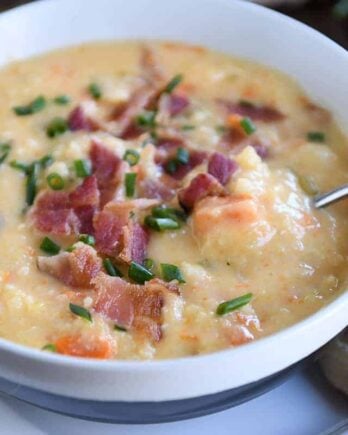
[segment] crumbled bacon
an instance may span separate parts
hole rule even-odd
[[[170,95],[169,102],[169,112],[171,116],[175,116],[180,114],[181,113],[190,105],[190,101],[189,100],[185,95],[174,93]]]
[[[183,208],[189,211],[194,207],[197,202],[204,198],[208,196],[225,196],[225,191],[223,187],[216,178],[209,174],[203,173],[197,175],[191,182],[188,187],[183,189],[178,192],[178,198],[179,202]]]
[[[214,176],[222,185],[226,185],[229,180],[231,176],[238,168],[238,164],[233,160],[227,157],[220,153],[216,152],[217,153],[213,153],[209,160],[208,167],[208,173]]]
[[[78,106],[72,110],[68,117],[68,123],[70,130],[74,131],[83,130],[91,132],[92,131],[96,130],[94,122],[87,116],[84,110],[81,106]]]
[[[162,324],[162,309],[166,292],[168,292],[168,286],[162,281],[157,279],[142,285],[131,284],[118,277],[110,277],[101,272],[93,281],[97,294],[97,299],[94,307],[96,311],[115,322],[115,323],[128,329],[133,329],[150,337],[155,341],[160,341],[162,334],[161,326]]]
[[[117,188],[121,180],[123,172],[122,170],[123,166],[122,160],[114,153],[95,140],[92,142],[89,154],[92,164],[93,173],[97,180],[101,198],[101,207],[113,198]]]
[[[128,264],[132,261],[142,264],[146,256],[146,252],[149,239],[149,235],[147,231],[139,224],[130,220],[127,225],[123,227],[122,242],[123,249],[119,254],[119,259]]]
[[[96,243],[96,247],[99,253],[107,255],[116,257],[120,250],[121,237],[123,233],[122,229],[127,223],[128,215],[119,214],[108,211],[103,210],[95,215],[94,220],[94,231]]]
[[[266,122],[266,123],[271,122],[282,121],[285,117],[285,115],[277,109],[273,107],[262,105],[256,105],[252,103],[246,102],[233,102],[228,100],[222,99],[218,99],[218,103],[226,109],[228,113],[232,114],[236,114],[247,117],[251,118],[252,120]]]
[[[91,280],[95,278],[102,269],[102,264],[94,249],[87,245],[79,242],[75,246],[74,250],[71,252],[63,252],[57,255],[49,257],[38,256],[38,266],[39,270],[47,273],[69,286],[77,288],[92,288]]]
[[[38,195],[31,213],[31,217],[36,228],[41,232],[59,235],[68,235],[80,233],[92,228],[92,221],[93,215],[99,204],[99,194],[95,177],[91,176],[84,179],[81,185],[71,192],[65,192],[45,191]]]

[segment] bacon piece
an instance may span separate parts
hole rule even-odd
[[[190,171],[205,161],[208,155],[205,151],[190,150],[189,155],[189,160],[187,164],[182,165],[182,164],[178,165],[178,166],[175,172],[171,175],[174,179],[178,180],[182,180]]]
[[[99,207],[100,195],[98,188],[96,176],[92,175],[85,178],[81,184],[73,191],[69,195],[69,200],[72,206],[72,207],[76,208],[86,206]]]
[[[38,267],[40,271],[47,273],[71,287],[88,288],[92,287],[91,282],[93,278],[95,278],[102,269],[102,263],[95,250],[87,245],[79,242],[75,245],[75,249],[71,252],[63,252],[57,255],[49,257],[38,256]]]
[[[244,144],[242,143],[246,138],[245,134],[240,130],[239,129],[235,129],[229,128],[223,135],[220,140],[219,146],[223,149],[226,150],[232,149],[230,148],[242,149],[242,148]]]
[[[77,106],[77,107],[73,109],[70,113],[68,117],[68,124],[71,131],[74,131],[83,130],[91,132],[96,130],[94,122],[87,116],[84,110],[81,106]]]
[[[178,200],[182,207],[188,211],[194,208],[195,204],[205,197],[210,196],[225,196],[225,191],[223,187],[216,178],[209,174],[202,173],[197,175],[191,182],[189,186],[183,189],[178,192]]]
[[[97,299],[94,307],[96,311],[114,321],[115,323],[128,329],[133,329],[138,332],[147,335],[155,341],[159,341],[162,336],[161,326],[162,324],[162,309],[164,302],[164,297],[169,288],[165,284],[159,280],[154,280],[142,285],[131,284],[118,277],[110,277],[101,272],[93,281],[97,294]]]
[[[277,109],[273,107],[262,105],[256,105],[252,103],[246,102],[233,102],[228,100],[222,99],[218,99],[217,102],[226,109],[229,114],[237,114],[244,117],[248,117],[256,121],[260,121],[268,123],[271,122],[281,121],[285,119],[285,115]]]
[[[141,225],[130,220],[127,226],[123,227],[122,244],[123,248],[119,255],[119,259],[128,264],[133,261],[142,264],[146,256],[146,252],[149,239],[149,234]]]
[[[174,94],[170,94],[169,99],[168,108],[170,116],[176,116],[183,112],[190,104],[190,102],[188,98],[184,95],[173,93]]]
[[[254,143],[250,145],[254,148],[254,149],[258,155],[261,159],[265,159],[270,156],[269,147],[261,143]]]
[[[89,154],[92,164],[92,168],[97,180],[101,198],[101,206],[105,205],[108,202],[113,199],[116,190],[121,180],[123,173],[122,169],[123,167],[123,162],[117,155],[96,141],[92,141],[92,142]]]
[[[220,153],[216,152],[210,157],[208,165],[208,173],[214,176],[222,185],[226,185],[229,180],[231,176],[238,168],[238,164],[233,160],[227,157]]]
[[[96,247],[99,253],[103,254],[116,257],[120,250],[121,237],[123,233],[122,229],[127,223],[128,217],[123,215],[118,215],[109,211],[102,211],[95,215],[94,220],[94,231],[96,243]]]

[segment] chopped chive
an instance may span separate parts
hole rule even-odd
[[[48,125],[46,129],[46,133],[48,137],[53,138],[54,138],[63,134],[69,129],[69,127],[68,123],[64,118],[60,117],[55,117],[57,118],[52,119]]]
[[[147,258],[145,258],[143,263],[144,267],[150,271],[153,272],[154,266],[155,268],[155,263],[153,259]]]
[[[114,330],[116,330],[122,332],[127,332],[127,329],[124,327],[120,325],[115,324],[114,326]]]
[[[152,209],[152,216],[159,218],[170,218],[174,220],[180,219],[178,220],[186,221],[187,217],[184,211],[182,210],[171,207],[169,207],[165,205],[159,205],[161,206],[157,206]]]
[[[125,185],[126,195],[129,199],[130,198],[134,197],[135,193],[136,181],[137,174],[132,172],[125,174]]]
[[[178,221],[174,219],[170,218],[157,218],[153,216],[146,216],[144,223],[150,228],[156,231],[173,230],[179,229],[180,225]]]
[[[156,111],[144,110],[136,117],[136,121],[137,123],[140,127],[149,128],[154,128],[156,125],[156,117],[157,113]]]
[[[240,124],[246,134],[249,135],[253,134],[256,130],[256,126],[255,125],[250,118],[246,117],[240,121]]]
[[[176,161],[180,164],[185,165],[189,162],[190,156],[190,155],[187,149],[180,147],[177,149],[176,156]]]
[[[43,169],[44,169],[50,166],[54,161],[53,157],[50,155],[45,155],[38,161]]]
[[[69,305],[70,311],[74,314],[87,320],[90,322],[92,322],[92,318],[91,314],[88,310],[81,306],[71,303]]]
[[[9,142],[3,142],[5,143],[0,143],[0,164],[4,162],[8,156],[11,150],[11,146]]]
[[[41,350],[53,352],[57,352],[56,345],[52,343],[49,343],[45,345],[41,348]]]
[[[113,264],[110,258],[105,258],[103,261],[103,265],[108,274],[109,275],[115,277],[122,277],[123,275],[119,269]]]
[[[88,90],[91,96],[95,99],[100,99],[102,95],[102,92],[100,86],[96,83],[92,83],[88,86]]]
[[[172,93],[175,88],[181,83],[183,79],[183,75],[181,74],[177,74],[171,79],[164,89],[163,93]]]
[[[47,177],[47,182],[49,186],[52,190],[62,190],[64,187],[64,179],[57,173],[50,173]]]
[[[9,163],[9,164],[11,167],[15,169],[23,172],[27,174],[29,171],[31,165],[20,162],[16,160],[14,160]]]
[[[122,159],[128,162],[130,166],[133,166],[137,164],[140,158],[140,153],[135,150],[133,150],[129,149],[128,151],[127,149]]]
[[[59,95],[54,98],[54,103],[58,105],[66,105],[70,103],[71,102],[71,98],[67,95]]]
[[[252,298],[252,293],[249,293],[244,295],[222,303],[218,305],[216,312],[217,315],[221,316],[238,309],[242,307],[250,302]]]
[[[33,114],[43,110],[46,105],[46,101],[45,97],[41,96],[39,96],[28,104],[29,105],[17,106],[13,108],[13,109],[17,116],[24,116]]]
[[[90,175],[91,175],[92,171],[91,163],[89,160],[83,159],[79,159],[74,161],[74,166],[77,177],[82,178],[84,178]]]
[[[55,255],[59,253],[61,248],[60,247],[59,245],[58,245],[48,237],[45,237],[42,241],[40,245],[40,249],[48,254]]]
[[[134,281],[140,284],[142,284],[146,281],[147,281],[151,280],[154,276],[154,274],[149,270],[143,266],[133,261],[133,263],[132,261],[128,270],[128,277]]]
[[[161,273],[162,277],[165,281],[169,282],[173,280],[176,280],[180,283],[185,283],[185,281],[180,270],[177,266],[170,264],[165,263],[161,263],[160,265],[161,269]]]
[[[310,142],[314,142],[321,143],[325,142],[326,138],[325,134],[323,132],[317,131],[307,132],[307,138]]]
[[[178,164],[176,160],[177,159],[172,159],[168,161],[165,166],[165,171],[170,174],[174,174],[177,170],[178,168]]]
[[[75,244],[69,246],[64,250],[67,252],[73,252],[76,247],[75,248]]]
[[[256,106],[253,103],[248,100],[244,100],[242,99],[240,100],[239,101],[239,105],[244,106],[242,107],[253,108]]]
[[[29,206],[33,204],[37,191],[37,180],[39,173],[40,169],[40,165],[38,162],[34,162],[28,169],[26,173],[27,174],[26,187],[26,201]]]
[[[181,128],[182,131],[187,131],[194,130],[195,128],[195,126],[193,125],[185,124],[187,125],[182,125]]]
[[[95,246],[95,240],[94,236],[87,234],[80,234],[79,239],[79,241],[86,244],[90,246]]]
[[[336,18],[341,19],[348,17],[348,0],[339,0],[335,5],[333,8],[333,14]]]

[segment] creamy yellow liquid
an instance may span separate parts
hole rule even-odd
[[[94,299],[93,291],[76,292],[37,269],[36,260],[41,253],[39,247],[43,236],[29,226],[24,213],[24,176],[6,163],[14,159],[28,162],[51,153],[56,161],[46,172],[57,171],[67,178],[73,173],[71,161],[87,156],[91,136],[98,138],[122,158],[125,149],[134,148],[142,153],[140,164],[151,174],[152,146],[142,149],[138,140],[126,142],[107,133],[68,132],[55,139],[49,139],[44,129],[54,116],[65,116],[81,101],[91,100],[86,90],[89,83],[98,81],[103,91],[103,108],[94,108],[96,114],[102,117],[104,107],[128,100],[139,74],[140,43],[119,43],[91,44],[59,51],[8,66],[0,72],[0,142],[11,140],[12,148],[9,159],[0,166],[0,336],[9,340],[39,349],[63,336],[76,334],[107,339],[112,345],[114,359],[144,359],[176,357],[210,352],[240,344],[272,333],[297,322],[326,305],[345,288],[347,263],[348,205],[344,202],[324,210],[313,210],[309,197],[300,186],[298,176],[309,178],[320,192],[348,182],[347,139],[324,111],[308,109],[303,89],[284,75],[258,65],[206,50],[171,44],[153,44],[168,78],[178,73],[183,73],[185,83],[191,90],[192,105],[188,113],[177,118],[177,122],[196,126],[185,133],[190,148],[212,151],[216,148],[220,137],[215,127],[224,123],[224,118],[215,101],[219,97],[235,100],[246,99],[262,104],[275,106],[287,116],[284,121],[272,123],[256,122],[257,130],[254,138],[270,146],[271,156],[263,162],[250,146],[234,157],[240,168],[228,185],[229,192],[250,195],[257,212],[257,221],[249,225],[221,215],[214,215],[214,208],[210,206],[200,214],[197,209],[182,230],[151,235],[148,255],[158,263],[163,262],[178,265],[187,283],[181,285],[182,297],[169,296],[164,307],[163,338],[157,343],[138,337],[135,333],[115,331],[109,321],[94,313],[93,324],[75,316],[67,309],[71,299],[90,309]],[[12,108],[30,101],[40,94],[51,100],[59,94],[68,94],[73,102],[66,106],[58,106],[50,102],[44,110],[34,115],[19,117],[13,113]],[[230,314],[220,317],[215,314],[218,303],[250,292],[254,295],[251,303]],[[326,135],[325,143],[307,142],[308,131],[321,131]],[[204,165],[193,170],[198,173],[207,169]],[[194,175],[190,174],[182,184],[187,184]]]

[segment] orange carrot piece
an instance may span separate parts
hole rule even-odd
[[[79,336],[63,336],[58,339],[55,344],[58,353],[66,355],[82,357],[89,358],[108,359],[112,357],[112,350],[110,342],[104,339],[100,338],[94,338],[93,341],[85,341]]]

